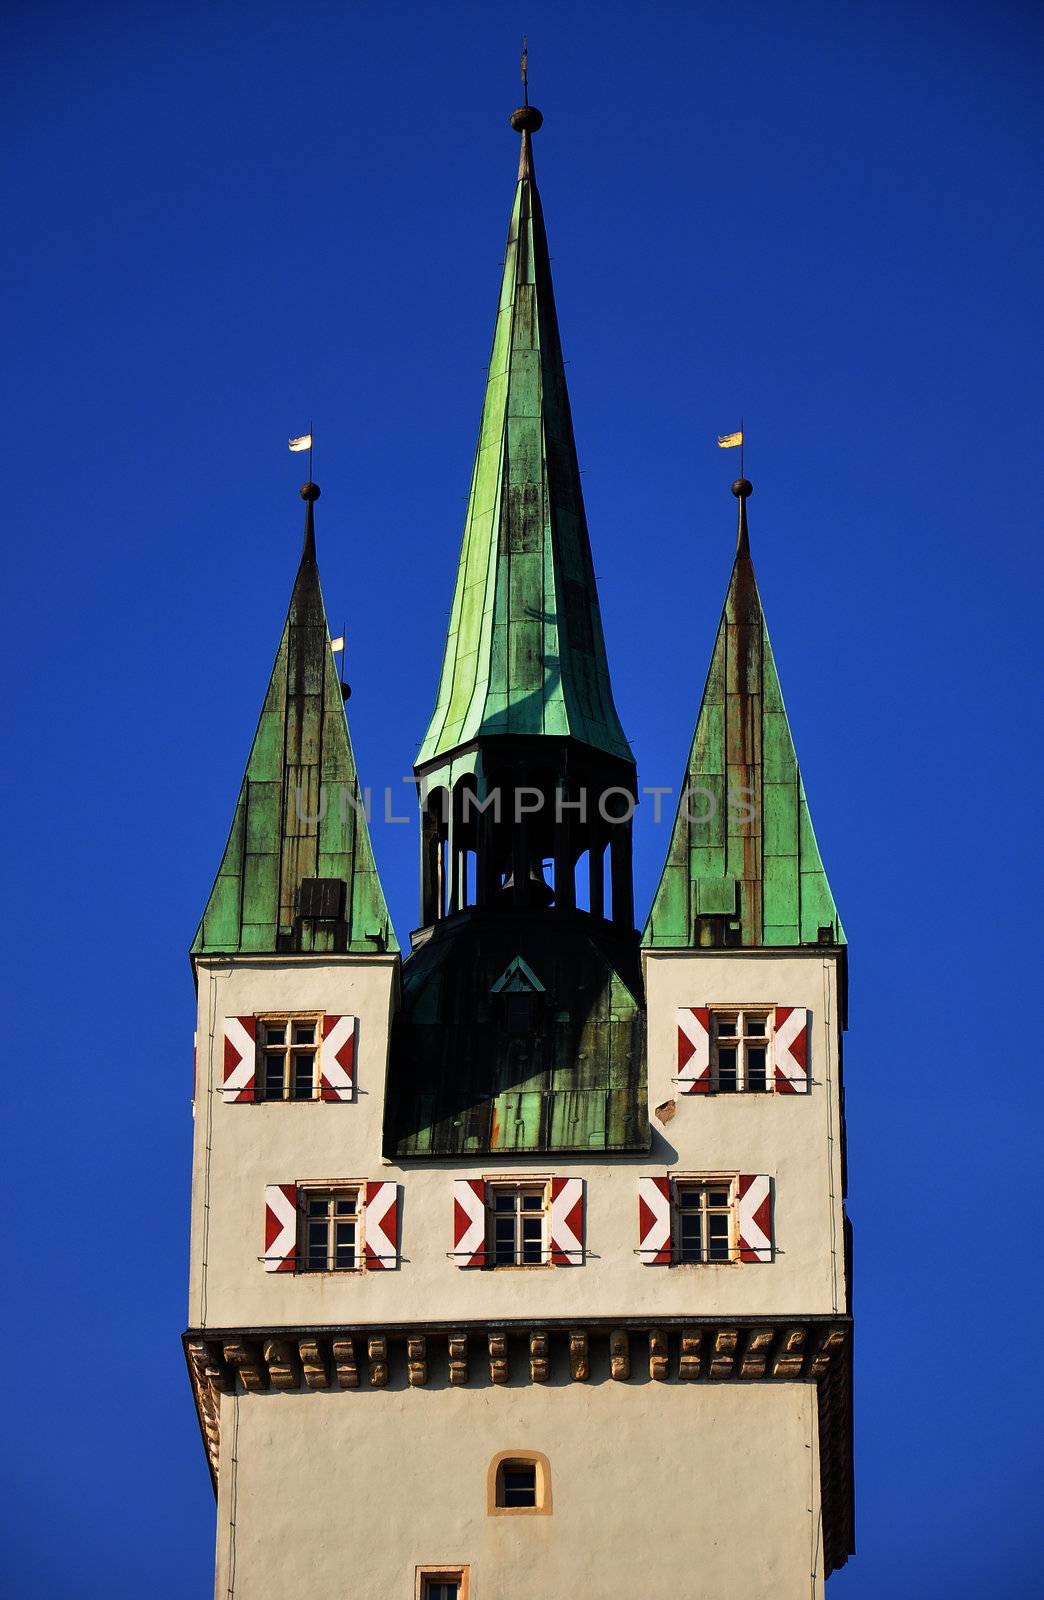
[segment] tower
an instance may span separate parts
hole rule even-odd
[[[521,1594],[807,1600],[852,1550],[850,1265],[843,1197],[845,941],[816,845],[751,562],[745,479],[738,482],[739,542],[660,884],[642,935],[635,925],[630,851],[637,769],[613,703],[533,157],[540,112],[527,105],[512,115],[521,155],[476,454],[436,706],[416,760],[421,840],[421,921],[402,960],[380,886],[331,650],[316,561],[315,485],[307,485],[304,553],[225,852],[192,951],[199,995],[188,1364],[217,1495],[217,1595],[246,1600],[512,1600]]]

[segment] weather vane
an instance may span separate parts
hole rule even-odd
[[[528,58],[527,37],[524,33],[523,38],[521,61],[521,77],[524,93],[524,105],[528,108]]]

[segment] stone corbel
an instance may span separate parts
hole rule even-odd
[[[353,1339],[346,1337],[333,1340],[332,1348],[338,1383],[342,1389],[353,1389],[359,1387],[359,1375],[354,1343]]]
[[[629,1336],[625,1330],[617,1329],[610,1332],[609,1345],[611,1378],[616,1381],[627,1381],[630,1376],[630,1355]]]
[[[370,1383],[372,1387],[382,1387],[387,1385],[389,1376],[388,1359],[388,1343],[385,1335],[377,1335],[369,1338],[367,1342],[367,1351],[370,1370]]]
[[[649,1330],[649,1367],[650,1377],[657,1381],[666,1381],[669,1376],[669,1347],[667,1335],[663,1330]]]
[[[223,1343],[224,1359],[235,1368],[247,1392],[252,1393],[263,1392],[269,1388],[269,1378],[259,1350],[252,1342],[227,1338]]]
[[[452,1386],[466,1385],[468,1381],[468,1341],[466,1333],[456,1333],[448,1335],[448,1353],[449,1381]]]
[[[702,1330],[687,1327],[682,1331],[680,1341],[679,1375],[682,1379],[691,1381],[699,1378],[701,1370],[701,1356]]]
[[[428,1379],[426,1340],[425,1336],[412,1336],[407,1339],[407,1372],[409,1385],[415,1387],[427,1385]]]
[[[573,1329],[569,1334],[569,1350],[570,1372],[571,1378],[575,1381],[586,1381],[589,1376],[589,1356],[588,1335],[586,1331]]]
[[[506,1384],[508,1380],[508,1344],[507,1335],[503,1333],[488,1333],[488,1343],[490,1378],[494,1384]]]
[[[305,1383],[310,1390],[327,1390],[330,1386],[330,1370],[325,1347],[316,1339],[299,1339],[298,1345]]]
[[[545,1332],[532,1331],[529,1338],[530,1358],[530,1375],[533,1382],[543,1383],[548,1381],[550,1369],[549,1348],[549,1335]]]
[[[733,1373],[739,1333],[734,1329],[719,1329],[715,1335],[709,1370],[710,1377],[717,1379],[731,1377]]]

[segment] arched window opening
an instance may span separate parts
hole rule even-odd
[[[501,1452],[491,1461],[487,1477],[487,1509],[489,1514],[514,1515],[550,1514],[552,1509],[550,1464],[547,1456],[540,1452],[525,1450]]]

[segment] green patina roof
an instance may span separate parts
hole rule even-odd
[[[633,760],[613,703],[553,295],[547,240],[532,167],[531,134],[525,130],[492,351],[437,704],[418,757],[420,766],[482,735],[569,735],[611,755]]]
[[[687,948],[706,943],[738,943],[744,946],[794,946],[820,943],[820,929],[829,928],[831,942],[844,943],[844,936],[814,834],[749,551],[744,497],[740,502],[740,529],[737,554],[724,605],[683,784],[691,796],[680,802],[667,859],[642,938],[646,948]],[[745,802],[754,815],[748,821],[740,814]]]
[[[315,553],[312,501],[308,501],[304,549],[275,663],[253,743],[222,862],[192,946],[192,953],[348,950],[359,953],[398,949],[376,869],[331,644]],[[332,922],[295,921],[297,892],[302,879],[337,878],[345,884],[343,915]]]

